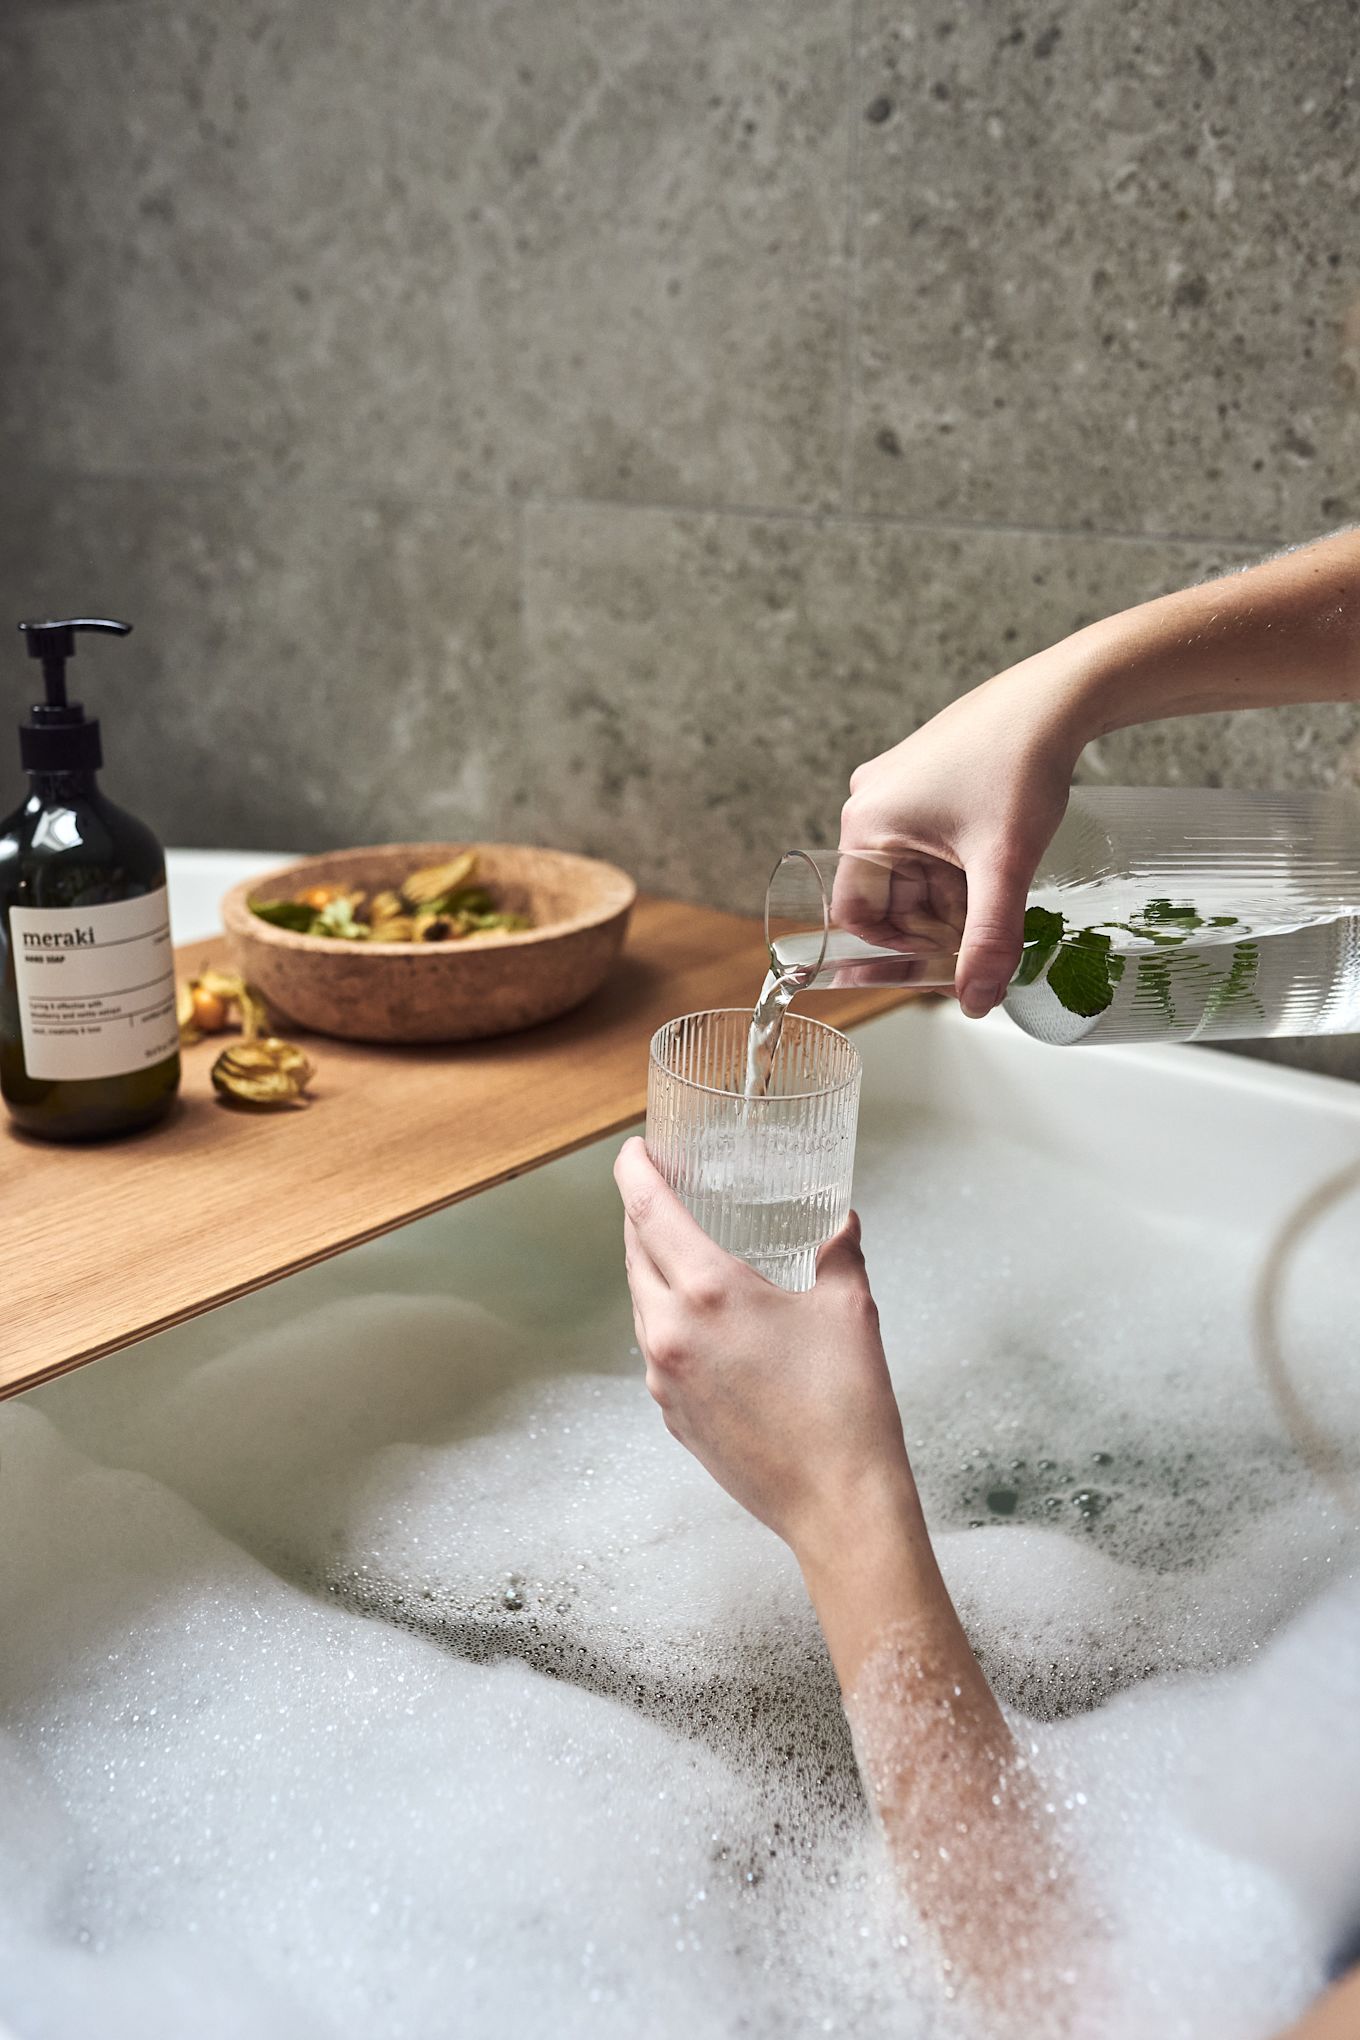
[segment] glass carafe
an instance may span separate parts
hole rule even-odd
[[[1030,887],[1022,959],[1003,1002],[1009,1017],[1036,1039],[1060,1045],[1360,1032],[1360,800],[1350,794],[1078,787]],[[779,859],[766,895],[766,930],[773,970],[800,992],[835,986],[950,987],[965,916],[966,882],[954,867],[918,853],[792,850]]]

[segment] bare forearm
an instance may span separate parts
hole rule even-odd
[[[1202,586],[1162,597],[1102,621],[1068,641],[1078,655],[1070,703],[1078,743],[1134,724],[1199,713],[1360,698],[1360,530],[1351,530]]]
[[[1360,2031],[1360,1970],[1354,1970],[1278,2040],[1353,2040]]]
[[[816,1550],[800,1552],[804,1575],[843,1689],[861,1771],[901,1884],[958,1974],[994,1998],[1013,1988],[1019,1967],[1031,1975],[1025,2015],[1034,2010],[1044,1975],[1053,1974],[1078,1940],[1056,1846],[1029,1769],[975,1657],[943,1583],[913,1489],[860,1514],[858,1522],[825,1529]]]
[[[876,1481],[872,1489],[845,1496],[836,1507],[822,1506],[812,1524],[802,1527],[794,1545],[843,1693],[852,1693],[865,1662],[889,1627],[908,1625],[934,1653],[979,1684],[989,1706],[996,1706],[975,1660],[938,1567],[910,1472],[903,1460],[902,1467]]]
[[[1346,532],[1203,587],[1157,599],[1087,627],[1010,667],[957,698],[922,727],[856,770],[840,824],[843,850],[910,852],[966,877],[967,902],[954,985],[966,1013],[981,1018],[1002,999],[1020,957],[1026,897],[1041,857],[1062,819],[1080,753],[1091,740],[1129,725],[1211,711],[1360,698],[1360,530]]]

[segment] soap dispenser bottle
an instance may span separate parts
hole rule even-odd
[[[151,1124],[168,1113],[181,1079],[164,853],[150,829],[106,799],[95,778],[102,761],[98,723],[66,696],[66,665],[75,652],[77,631],[126,636],[131,626],[110,619],[78,619],[21,623],[30,655],[41,660],[46,694],[20,729],[20,758],[30,782],[26,801],[0,824],[0,1091],[19,1129],[56,1141],[124,1134]]]

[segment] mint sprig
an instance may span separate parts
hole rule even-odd
[[[1124,973],[1125,959],[1113,952],[1111,937],[1093,928],[1083,928],[1064,936],[1048,973],[1048,985],[1065,1010],[1081,1017],[1092,1018],[1107,1010],[1113,1000],[1114,992]]]
[[[1027,909],[1024,919],[1024,947],[1014,983],[1022,986],[1034,983],[1056,952],[1064,932],[1064,918],[1060,912],[1035,906]]]
[[[1152,955],[1139,958],[1134,994],[1135,1006],[1154,1005],[1159,1009],[1168,1026],[1173,1026],[1176,1016],[1171,987],[1171,964],[1169,958],[1161,955]]]
[[[1209,1021],[1246,1002],[1263,1011],[1254,993],[1260,953],[1254,941],[1240,941],[1233,947],[1231,964],[1223,975],[1215,978],[1205,957],[1194,955],[1176,964],[1164,951],[1182,947],[1200,929],[1239,926],[1238,916],[1203,917],[1193,905],[1155,897],[1126,921],[1071,928],[1060,911],[1036,906],[1028,908],[1024,922],[1024,948],[1013,984],[1018,987],[1034,985],[1043,975],[1062,1008],[1081,1018],[1094,1018],[1109,1009],[1125,971],[1127,958],[1114,950],[1110,930],[1129,934],[1156,947],[1138,957],[1134,994],[1136,1005],[1157,1007],[1169,1029],[1177,1020],[1172,985],[1182,977],[1207,979],[1205,1018]]]
[[[1189,905],[1175,905],[1169,899],[1157,898],[1148,902],[1136,918],[1152,926],[1172,926],[1183,929],[1188,932],[1204,925],[1203,920],[1194,907]]]
[[[310,933],[316,917],[316,909],[294,900],[283,899],[277,900],[250,902],[251,911],[257,916],[270,924],[293,932]]]
[[[1235,945],[1230,969],[1210,990],[1206,1019],[1216,1019],[1224,1012],[1245,1003],[1253,1007],[1258,1017],[1264,1020],[1264,1009],[1255,991],[1259,960],[1259,950],[1256,942],[1244,941]]]

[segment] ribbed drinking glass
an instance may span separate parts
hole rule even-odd
[[[845,1222],[850,1204],[861,1067],[860,1055],[843,1034],[822,1023],[794,1015],[786,1018],[764,1091],[746,1095],[751,1013],[743,1008],[695,1013],[674,1019],[658,1030],[651,1043],[646,1140],[657,1168],[710,1237],[778,1285],[794,1292],[813,1287],[817,1251]]]

